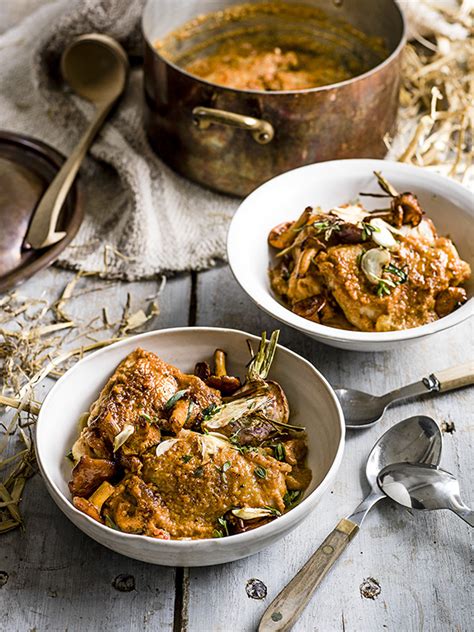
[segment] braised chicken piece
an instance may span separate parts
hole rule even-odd
[[[196,376],[184,374],[175,367],[166,363],[155,354],[138,348],[127,356],[120,364],[101,392],[97,401],[92,404],[87,425],[83,431],[79,440],[81,450],[94,456],[113,458],[115,438],[127,427],[134,430],[123,451],[127,455],[139,455],[160,442],[161,430],[176,434],[185,424],[189,427],[194,423],[200,411],[221,401],[220,393],[216,390],[208,387]]]
[[[426,217],[417,197],[411,192],[399,193],[377,172],[377,180],[384,193],[375,196],[390,199],[389,208],[369,212],[359,203],[344,204],[325,212],[307,207],[295,222],[280,224],[269,233],[268,242],[279,251],[276,255],[276,263],[269,271],[271,286],[277,296],[281,297],[294,313],[308,320],[330,326],[370,332],[401,330],[420,326],[447,315],[467,300],[466,292],[460,286],[470,278],[470,266],[462,260],[450,239],[438,236],[432,221]]]
[[[243,453],[229,443],[209,435],[183,430],[175,442],[160,456],[149,456],[144,459],[143,480],[155,489],[164,506],[160,513],[160,526],[170,533],[173,538],[189,537],[198,538],[212,537],[219,524],[218,519],[231,509],[241,507],[272,507],[281,512],[285,509],[284,496],[287,491],[285,473],[291,472],[291,467],[258,450],[248,451]]]
[[[258,351],[249,364],[244,385],[236,377],[227,375],[224,351],[216,350],[214,372],[199,370],[205,379],[213,378],[221,390],[212,389],[199,377],[185,374],[149,352],[137,348],[122,361],[92,406],[86,423],[70,454],[75,464],[69,486],[75,507],[95,520],[120,531],[164,539],[221,537],[257,527],[275,518],[293,505],[311,479],[311,472],[304,465],[306,453],[303,429],[289,424],[289,407],[281,385],[266,378],[276,350],[278,332],[274,332],[268,342],[264,333]],[[232,383],[232,397],[222,397]]]
[[[357,263],[364,249],[362,245],[332,247],[320,254],[316,260],[316,268],[350,323],[360,331],[386,331],[406,329],[419,326],[436,320],[439,316],[436,310],[437,295],[451,286],[456,286],[469,279],[469,266],[460,259],[451,241],[444,238],[438,238],[433,245],[427,245],[423,241],[399,236],[399,250],[391,257],[398,270],[409,270],[406,281],[391,288],[389,293],[374,294],[373,287]]]

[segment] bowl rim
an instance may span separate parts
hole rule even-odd
[[[147,0],[142,13],[141,24],[141,31],[146,44],[158,59],[176,71],[191,79],[214,89],[218,89],[227,92],[232,92],[243,94],[272,96],[310,94],[322,92],[347,86],[370,77],[383,69],[399,57],[407,41],[407,25],[405,16],[397,0],[391,0],[392,5],[397,12],[400,20],[400,34],[398,43],[391,53],[382,59],[382,61],[365,72],[345,80],[317,87],[302,89],[265,91],[265,90],[235,88],[212,82],[192,74],[172,61],[160,54],[155,48],[154,44],[148,36],[149,7],[157,2],[157,0]]]
[[[258,341],[259,337],[244,331],[230,328],[210,327],[182,327],[159,329],[129,337],[98,350],[80,360],[60,378],[47,394],[41,406],[35,429],[35,451],[40,471],[49,493],[61,509],[67,509],[64,513],[77,527],[83,519],[94,529],[98,529],[98,533],[103,532],[105,536],[116,537],[130,543],[147,541],[157,546],[164,546],[168,549],[176,548],[182,552],[200,545],[219,549],[228,547],[234,543],[243,544],[270,536],[273,532],[275,536],[295,526],[314,510],[320,496],[326,489],[332,477],[337,473],[342,460],[345,443],[345,423],[341,405],[332,387],[327,380],[313,364],[297,353],[279,344],[277,348],[307,365],[323,385],[330,398],[335,406],[340,434],[335,456],[328,470],[316,488],[311,492],[296,506],[276,520],[244,533],[221,538],[211,538],[187,540],[164,540],[138,534],[132,534],[114,530],[100,523],[77,509],[59,488],[48,472],[47,459],[43,459],[40,442],[38,440],[39,429],[47,422],[43,418],[42,412],[48,400],[52,399],[57,391],[62,388],[62,382],[75,371],[78,366],[106,354],[111,349],[115,349],[154,337],[172,333],[207,332],[217,331],[227,334],[236,334]],[[70,514],[77,517],[78,522],[71,518]]]
[[[259,186],[242,201],[234,214],[229,228],[227,240],[227,253],[229,265],[234,277],[241,288],[256,304],[261,309],[281,322],[318,339],[345,342],[380,344],[421,338],[450,328],[468,319],[473,313],[474,296],[452,313],[433,322],[409,329],[384,332],[367,332],[344,330],[310,321],[294,313],[276,298],[270,288],[264,293],[254,287],[249,288],[240,269],[240,254],[242,250],[239,246],[238,225],[242,214],[252,202],[254,196],[274,186],[275,182],[287,179],[297,172],[311,171],[319,168],[327,169],[333,166],[347,165],[347,172],[354,165],[366,164],[369,172],[379,168],[393,167],[403,173],[415,173],[423,180],[430,182],[441,181],[446,189],[461,197],[473,195],[467,187],[441,174],[428,171],[418,166],[390,160],[366,158],[354,158],[314,163],[293,169],[276,176]],[[474,216],[472,200],[466,202],[466,209]],[[262,300],[262,294],[267,300]]]

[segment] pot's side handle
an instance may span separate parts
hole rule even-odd
[[[274,138],[274,129],[271,123],[267,121],[249,116],[223,110],[200,106],[196,106],[192,111],[194,124],[200,129],[206,130],[212,124],[217,124],[240,128],[249,131],[252,135],[255,141],[260,144],[267,144]]]

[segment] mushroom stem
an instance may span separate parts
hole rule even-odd
[[[226,353],[220,349],[216,349],[214,354],[215,372],[214,372],[217,377],[222,377],[227,375],[226,362]]]

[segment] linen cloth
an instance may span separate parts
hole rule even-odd
[[[142,71],[136,68],[131,71],[126,92],[118,107],[98,135],[81,170],[81,182],[85,195],[85,219],[73,243],[64,251],[57,263],[72,269],[101,272],[103,277],[133,280],[150,277],[158,273],[205,269],[224,257],[227,228],[238,203],[238,199],[211,192],[182,178],[166,166],[150,149],[142,125]],[[137,54],[141,51],[140,21],[144,0],[2,0],[0,8],[0,86],[0,127],[37,137],[68,155],[80,137],[92,114],[92,107],[66,89],[59,74],[59,59],[64,48],[75,36],[89,32],[107,33],[118,40],[129,54]],[[418,27],[416,5],[420,6],[420,0],[402,0],[414,29]],[[395,142],[391,152],[395,158],[399,142]]]

